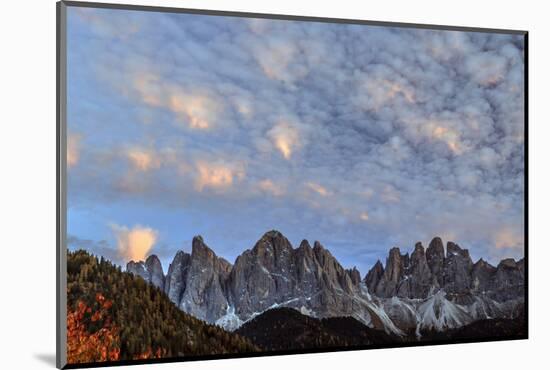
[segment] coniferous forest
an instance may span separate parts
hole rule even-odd
[[[67,297],[68,310],[67,333],[68,363],[87,363],[101,361],[109,361],[226,354],[233,353],[245,354],[257,351],[257,347],[244,337],[226,331],[214,325],[210,325],[179,310],[162,291],[142,279],[122,270],[102,257],[99,259],[85,251],[68,252],[67,267],[68,274]]]

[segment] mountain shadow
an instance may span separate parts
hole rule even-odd
[[[383,331],[372,329],[351,317],[339,317],[319,319],[304,315],[292,308],[283,307],[268,310],[245,323],[235,332],[247,338],[266,351],[323,349],[386,344],[397,344],[401,342],[401,337],[388,334]]]

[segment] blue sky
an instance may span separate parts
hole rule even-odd
[[[319,240],[347,267],[357,266],[363,274],[394,245],[408,252],[418,240],[426,246],[434,235],[469,248],[474,258],[484,257],[495,263],[502,257],[523,257],[524,169],[523,36],[398,28],[68,7],[68,231],[70,248],[82,247],[120,263],[154,253],[160,256],[165,270],[178,249],[189,251],[192,237],[200,234],[214,251],[231,262],[268,230],[279,229],[296,247],[302,239]]]

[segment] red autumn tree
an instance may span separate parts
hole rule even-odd
[[[71,310],[69,306],[67,317],[67,359],[69,363],[85,363],[105,361],[115,361],[119,359],[120,353],[119,335],[117,329],[113,324],[109,311],[112,306],[112,301],[106,300],[103,295],[98,293],[92,308],[88,306],[83,302],[79,301],[75,310]]]

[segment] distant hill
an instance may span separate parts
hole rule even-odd
[[[208,324],[178,309],[163,291],[138,277],[126,272],[102,258],[98,259],[84,251],[68,252],[67,270],[68,274],[67,296],[68,300],[68,364],[94,362],[182,356],[211,355],[234,353],[243,354],[258,351],[257,347],[244,337],[226,331],[216,326]]]
[[[523,316],[512,319],[505,319],[501,318],[481,320],[456,329],[443,332],[437,332],[427,333],[420,339],[429,341],[440,340],[448,340],[489,339],[497,338],[506,339],[525,338],[527,334],[527,328]]]
[[[349,317],[341,317],[318,319],[305,315],[292,308],[283,307],[268,310],[242,325],[235,332],[247,338],[266,351],[321,349],[362,347],[373,345],[397,345],[401,343],[410,343],[428,341],[460,340],[494,338],[523,338],[526,334],[526,327],[522,316],[514,319],[483,319],[458,328],[440,332],[435,330],[423,333],[421,337],[417,337],[414,332],[400,336],[388,334],[383,331],[370,328],[353,318]]]
[[[343,317],[320,319],[313,318],[302,314],[295,309],[283,307],[269,310],[259,315],[250,321],[245,323],[235,332],[249,339],[266,351],[312,349],[324,349],[342,347],[364,346],[374,344],[395,344],[401,341],[400,337],[387,334],[383,331],[372,329],[352,317]]]

